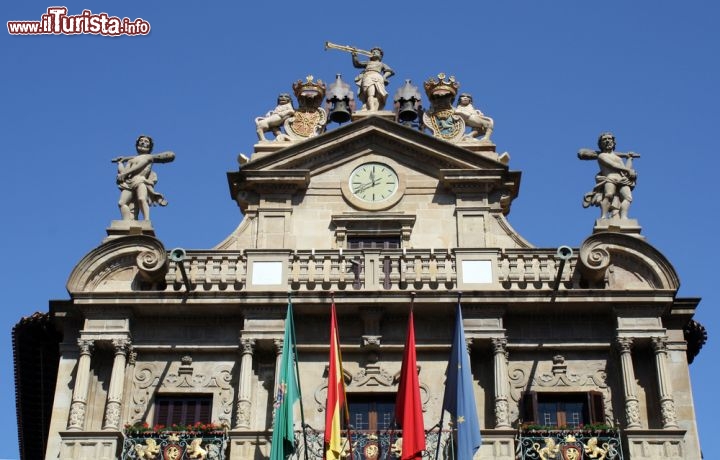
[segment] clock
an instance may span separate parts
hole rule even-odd
[[[399,179],[397,173],[389,166],[380,162],[368,162],[360,165],[355,168],[350,175],[348,182],[348,188],[353,197],[365,203],[381,203],[391,199],[399,189]]]

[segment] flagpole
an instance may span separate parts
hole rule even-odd
[[[301,426],[303,434],[304,452],[305,460],[308,460],[308,453],[307,436],[305,428],[305,423],[303,403],[300,381],[300,377],[298,361],[297,347],[294,326],[294,316],[289,326],[292,328],[292,336],[295,343],[291,344],[295,366],[296,376],[300,406],[301,418]],[[288,304],[292,306],[291,292],[288,292]]]
[[[441,410],[441,415],[439,424],[439,428],[438,443],[437,443],[435,459],[436,460],[438,459],[441,443],[440,444],[441,439],[443,426],[444,416],[445,411],[443,406]],[[461,308],[461,303],[462,291],[458,291],[457,302],[457,309]],[[452,439],[452,431],[450,431],[450,436]],[[447,381],[447,375],[445,380]]]
[[[352,434],[350,422],[349,407],[347,401],[347,394],[345,390],[344,375],[343,373],[341,376],[343,380],[343,409],[345,426],[347,427],[347,437],[346,441],[349,446],[351,450],[351,459],[352,457]],[[340,364],[341,372],[343,368],[342,361],[342,357],[339,336],[339,330],[336,322],[335,327],[336,325],[337,339],[337,349],[338,357]],[[334,291],[330,291],[333,308],[335,305]],[[337,320],[337,315],[335,319]]]

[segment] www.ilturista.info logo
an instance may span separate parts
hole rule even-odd
[[[68,9],[64,7],[47,7],[47,13],[42,15],[40,21],[7,21],[8,32],[12,35],[38,35],[42,34],[59,35],[91,34],[109,36],[118,36],[127,35],[132,36],[149,34],[151,28],[150,23],[140,18],[132,20],[126,17],[122,18],[110,16],[106,13],[93,13],[89,10],[84,10],[78,15],[68,15]]]

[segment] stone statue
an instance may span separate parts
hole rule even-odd
[[[277,105],[274,109],[268,112],[263,116],[255,118],[257,133],[260,142],[267,142],[268,140],[265,136],[264,132],[271,131],[279,141],[281,134],[280,128],[287,119],[295,113],[290,95],[286,93],[283,93],[278,96]]]
[[[473,101],[472,95],[463,92],[459,97],[457,106],[455,108],[455,113],[459,115],[465,122],[466,126],[470,127],[471,131],[465,138],[476,139],[482,134],[482,138],[477,140],[486,141],[490,141],[490,137],[493,131],[494,125],[493,119],[485,115],[479,110],[474,108],[472,103]]]
[[[118,157],[110,160],[114,163],[118,163],[118,170],[116,181],[121,192],[118,204],[123,220],[139,220],[139,213],[142,212],[145,220],[150,221],[149,209],[151,205],[167,206],[167,201],[163,195],[155,191],[154,187],[157,182],[157,175],[152,169],[152,163],[168,163],[173,161],[175,157],[174,152],[165,152],[152,155],[153,141],[150,136],[140,135],[136,142],[137,155],[130,157]]]
[[[632,191],[636,185],[637,173],[632,165],[633,158],[640,158],[638,154],[632,152],[624,153],[615,152],[616,141],[612,133],[607,132],[601,134],[598,140],[599,151],[588,149],[579,149],[578,158],[585,160],[592,160],[597,159],[600,170],[595,179],[596,184],[593,190],[585,194],[582,207],[599,206],[601,211],[600,219],[628,219],[628,210],[632,200]]]
[[[370,50],[371,55],[369,61],[360,61],[357,56],[359,51],[353,49],[352,54],[352,61],[355,68],[365,69],[354,79],[359,87],[358,97],[363,103],[362,111],[378,111],[384,108],[388,93],[385,87],[388,83],[388,79],[394,75],[394,71],[387,65],[381,62],[384,54],[381,48],[375,47]]]

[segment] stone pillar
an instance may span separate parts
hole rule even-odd
[[[508,392],[507,349],[507,339],[504,337],[491,339],[494,353],[494,373],[495,405],[496,428],[511,428],[509,417]]]
[[[125,377],[126,355],[130,342],[127,338],[111,340],[115,352],[105,412],[105,417],[103,426],[103,430],[111,430],[118,431],[120,427],[120,417]]]
[[[633,339],[628,337],[618,337],[617,342],[620,352],[621,365],[623,378],[623,382],[625,401],[625,410],[628,428],[641,428],[639,409],[639,404],[637,396],[635,379],[631,353],[631,348],[633,343]]]
[[[282,355],[283,351],[284,339],[275,339],[274,342],[276,353],[276,358],[274,379],[273,392],[273,401],[275,404],[277,396],[278,388],[280,383],[279,379],[280,379],[282,360]]]
[[[79,339],[78,344],[80,351],[76,372],[70,412],[67,429],[74,431],[83,431],[85,424],[85,416],[90,377],[90,369],[93,344],[92,340]]]
[[[250,428],[251,402],[251,397],[252,393],[251,389],[252,381],[253,355],[255,344],[255,339],[240,339],[242,352],[240,378],[238,395],[237,412],[236,428]]]
[[[678,428],[678,426],[671,386],[668,378],[666,366],[667,354],[667,337],[652,337],[652,347],[655,353],[656,366],[657,370],[657,378],[662,418],[664,428]]]

